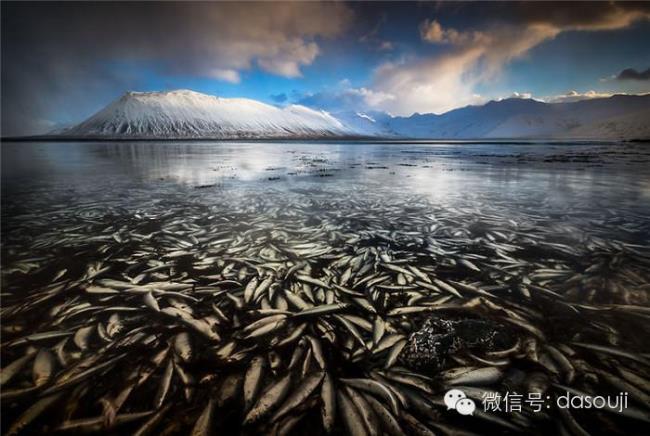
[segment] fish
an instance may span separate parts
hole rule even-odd
[[[215,403],[214,398],[211,397],[208,401],[204,409],[201,414],[196,421],[193,428],[191,432],[191,436],[206,436],[211,434],[211,426],[212,424],[214,407]]]
[[[34,385],[38,387],[47,383],[48,383],[52,376],[55,369],[56,359],[50,351],[44,348],[41,348],[34,359],[32,378]]]
[[[103,417],[97,417],[93,418],[86,418],[66,421],[54,430],[61,432],[67,432],[71,431],[76,432],[82,431],[87,432],[96,432],[102,430],[104,427],[104,421]],[[154,412],[148,411],[147,412],[143,412],[123,414],[116,416],[113,425],[114,427],[130,423],[141,419],[147,417]]]
[[[458,421],[446,413],[440,390],[459,388],[476,401],[511,383],[526,391],[547,395],[561,383],[571,389],[627,391],[634,402],[648,403],[649,357],[629,333],[643,330],[650,314],[645,296],[650,278],[650,247],[640,235],[648,234],[647,220],[635,212],[624,217],[612,211],[593,221],[562,211],[562,220],[537,208],[513,208],[508,204],[495,204],[469,197],[443,205],[407,190],[387,199],[371,191],[334,198],[332,193],[268,192],[263,196],[221,191],[208,202],[207,190],[160,202],[146,189],[116,203],[86,199],[77,210],[61,203],[53,214],[24,212],[19,229],[30,228],[29,238],[16,236],[3,241],[2,359],[8,363],[0,372],[4,413],[17,418],[9,432],[94,431],[132,431],[138,434],[209,433],[226,428],[232,432],[284,434],[307,429],[320,433],[381,434],[467,434],[482,425],[519,434],[552,421],[567,432],[601,425],[623,429],[628,419],[647,422],[646,409],[632,407],[623,414],[596,415],[588,426],[582,415],[549,410],[532,418],[529,414],[496,415],[476,409],[473,417]],[[513,343],[444,350],[448,356],[436,371],[413,367],[400,357],[424,321],[432,318],[441,321],[469,319],[498,321]],[[552,327],[561,318],[566,340]],[[58,253],[72,253],[65,260]]]
[[[252,407],[262,386],[264,371],[266,364],[266,359],[262,356],[257,356],[252,359],[244,378],[244,399],[245,409],[248,410]]]
[[[18,358],[4,367],[0,372],[0,386],[4,385],[12,380],[32,358],[34,358],[36,351],[35,349],[28,349],[26,353],[22,356]]]
[[[319,387],[321,382],[325,376],[325,371],[318,371],[307,376],[294,390],[276,412],[270,420],[271,422],[276,421],[296,408],[306,401],[315,390]]]
[[[336,400],[339,412],[343,419],[347,433],[353,436],[362,436],[366,434],[366,429],[361,416],[357,408],[351,400],[339,389],[337,392]]]
[[[243,374],[233,373],[227,376],[223,381],[217,395],[217,406],[221,408],[229,401],[234,401],[239,393],[244,380]]]
[[[164,415],[168,412],[172,405],[171,404],[167,404],[157,412],[153,415],[141,426],[134,432],[134,436],[145,436],[153,432],[155,428],[160,422],[164,417]]]
[[[192,359],[193,355],[193,348],[190,335],[186,332],[181,332],[174,337],[173,344],[174,350],[177,356],[179,356],[182,361],[188,362]]]
[[[158,303],[152,292],[147,292],[144,297],[144,304],[151,309],[159,313],[160,309],[160,308]]]
[[[449,385],[468,385],[472,386],[491,385],[503,377],[503,370],[497,367],[468,368],[460,368],[460,371],[449,371],[441,375],[442,380]]]
[[[327,433],[331,433],[334,429],[336,417],[336,390],[332,378],[328,372],[325,372],[322,382],[320,396],[321,400],[321,414],[323,427]]]
[[[366,432],[370,435],[377,436],[380,434],[380,428],[379,421],[373,410],[363,396],[353,389],[348,386],[345,389],[346,393],[356,408],[364,424]]]
[[[6,435],[18,435],[30,424],[35,420],[44,412],[58,401],[62,395],[62,392],[44,397],[34,403],[27,409],[15,420],[7,431]]]
[[[172,359],[168,359],[167,362],[164,373],[162,375],[160,383],[158,389],[154,398],[154,409],[158,410],[163,406],[165,399],[169,391],[174,371],[174,367]]]
[[[402,436],[406,434],[402,429],[396,416],[392,414],[390,410],[384,406],[385,405],[370,395],[365,395],[364,397],[366,401],[370,406],[378,418],[382,423],[378,426],[381,428],[387,433],[392,436]]]
[[[291,382],[291,374],[288,374],[269,387],[266,391],[263,392],[258,400],[248,413],[245,416],[243,421],[244,425],[254,423],[270,412],[284,400],[289,391]]]
[[[393,414],[399,417],[401,405],[398,399],[390,389],[378,381],[371,379],[341,379],[342,382],[356,389],[365,391],[377,397],[384,399],[384,404],[389,405]]]

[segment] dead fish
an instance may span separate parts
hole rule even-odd
[[[344,303],[334,303],[325,305],[317,306],[303,310],[293,315],[293,318],[312,316],[319,315],[321,316],[326,314],[333,313],[337,313],[342,311],[351,305]]]
[[[348,433],[353,436],[364,436],[366,432],[365,426],[361,416],[357,408],[351,400],[339,389],[337,392],[337,402],[340,415],[342,416],[345,427]]]
[[[345,390],[348,396],[356,407],[357,410],[362,419],[367,433],[371,436],[379,436],[380,430],[379,421],[372,408],[361,394],[348,386]]]
[[[217,397],[217,404],[220,408],[224,406],[227,402],[231,401],[235,401],[241,389],[242,384],[244,379],[242,374],[237,373],[233,373],[228,375],[224,380],[218,392]]]
[[[381,422],[380,428],[384,430],[384,432],[392,436],[401,436],[405,435],[396,417],[379,401],[370,395],[366,395],[365,399]]]
[[[186,332],[181,332],[174,337],[173,345],[176,355],[180,357],[183,362],[188,362],[192,359],[193,355],[193,350],[192,343],[190,335]]]
[[[262,386],[263,376],[266,363],[266,359],[262,356],[257,356],[253,358],[244,378],[244,399],[245,409],[248,410],[252,407]]]
[[[95,330],[94,326],[89,326],[83,327],[78,329],[73,338],[73,342],[76,344],[79,349],[84,350],[88,348],[88,344],[93,331]]]
[[[259,399],[253,407],[247,414],[244,419],[244,424],[250,424],[257,421],[270,412],[282,402],[286,396],[288,394],[291,382],[291,374],[284,377],[271,386],[264,392],[262,394]]]
[[[106,331],[109,337],[113,338],[123,330],[124,326],[121,321],[118,313],[114,313],[109,317],[108,323],[106,327]]]
[[[173,373],[174,368],[172,359],[168,359],[168,362],[166,366],[160,382],[159,387],[156,394],[154,398],[154,408],[158,409],[162,406],[169,391],[171,384]]]
[[[160,423],[166,414],[172,406],[172,404],[168,404],[157,412],[148,420],[135,432],[133,436],[146,436],[154,431],[155,427]]]
[[[0,372],[0,386],[4,385],[13,379],[22,369],[34,356],[36,349],[28,349],[25,355],[15,360],[3,368]]]
[[[144,295],[144,302],[146,306],[155,311],[157,312],[161,311],[157,301],[152,292],[149,292]]]
[[[205,436],[211,434],[212,417],[214,408],[214,399],[211,397],[203,411],[197,420],[191,432],[191,436]]]
[[[329,373],[325,373],[321,387],[321,391],[320,395],[321,399],[321,412],[323,427],[327,433],[331,433],[334,428],[336,413],[336,391],[331,377]]]
[[[54,430],[62,432],[67,431],[73,431],[77,432],[81,431],[86,432],[94,432],[101,431],[104,427],[104,417],[98,417],[94,418],[88,418],[66,421]],[[132,413],[117,415],[112,426],[119,426],[142,419],[152,414],[154,412],[149,411],[145,412]]]
[[[573,345],[582,348],[602,353],[626,358],[643,364],[650,367],[650,360],[642,356],[623,350],[601,345],[585,343],[581,342],[572,342]]]
[[[496,367],[485,367],[481,368],[461,368],[456,371],[448,371],[442,374],[443,381],[450,385],[467,385],[472,386],[489,385],[498,381],[503,375],[503,371]]]
[[[54,404],[64,393],[60,393],[44,397],[34,403],[17,418],[7,432],[6,435],[18,435],[30,424],[36,419],[46,410]]]
[[[305,378],[297,388],[291,394],[270,420],[272,422],[277,420],[297,407],[307,400],[314,390],[318,388],[326,373],[320,371],[311,374]]]
[[[54,356],[49,350],[42,348],[35,356],[32,374],[32,378],[35,386],[41,386],[47,383],[51,378],[53,374],[56,363],[56,360]]]
[[[314,357],[321,369],[326,369],[326,362],[321,345],[319,340],[313,336],[307,335],[306,337],[310,344],[311,349],[313,353]]]
[[[399,415],[400,409],[399,401],[390,389],[378,381],[370,379],[362,379],[341,379],[342,382],[357,389],[365,391],[378,397],[383,399],[385,403],[390,405],[393,414]]]

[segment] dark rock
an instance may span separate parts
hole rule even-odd
[[[504,326],[489,320],[477,319],[445,319],[438,317],[433,317],[426,320],[419,330],[411,334],[406,345],[399,356],[399,362],[403,365],[414,370],[438,370],[443,366],[448,356],[462,350],[469,350],[486,352],[506,349],[513,345],[515,340],[509,329]]]

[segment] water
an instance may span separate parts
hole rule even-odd
[[[195,347],[207,341],[196,326],[146,312],[141,295],[151,289],[160,309],[188,310],[194,318],[212,320],[215,304],[227,319],[214,321],[219,340],[209,337],[203,351],[194,350],[191,362],[175,359],[194,379],[191,396],[176,377],[164,404],[173,404],[173,411],[161,415],[161,426],[173,433],[189,430],[203,410],[211,391],[224,392],[221,378],[244,373],[251,358],[261,352],[273,363],[266,340],[239,339],[238,328],[261,317],[236,306],[223,295],[230,293],[241,299],[241,288],[255,276],[279,280],[248,305],[248,311],[278,306],[278,293],[297,292],[313,306],[338,301],[353,305],[342,313],[372,320],[376,317],[345,295],[313,285],[303,292],[296,273],[339,284],[347,269],[353,271],[345,285],[362,292],[389,327],[382,337],[399,334],[404,340],[421,325],[423,314],[391,315],[396,308],[423,305],[484,317],[509,325],[522,342],[534,341],[542,358],[520,351],[504,369],[504,376],[492,385],[503,392],[521,374],[543,371],[548,386],[555,381],[592,394],[604,395],[613,387],[601,379],[596,384],[586,375],[594,372],[575,363],[574,377],[543,348],[548,344],[571,359],[621,377],[619,366],[647,378],[648,368],[631,359],[573,346],[572,342],[603,345],[639,355],[646,353],[650,231],[650,151],[645,144],[535,142],[486,143],[234,142],[2,143],[3,366],[33,349],[60,350],[73,363],[100,354],[100,363],[126,349],[130,365],[118,363],[91,379],[97,386],[88,393],[86,379],[71,387],[79,402],[67,420],[108,415],[98,404],[115,401],[114,380],[129,384],[128,371],[147,359],[156,362],[147,382],[117,408],[123,414],[147,412],[169,357],[156,358],[180,331],[189,329]],[[320,338],[323,325],[335,325],[337,347],[323,339],[326,361],[334,377],[370,377],[387,357],[368,346],[367,358],[358,358],[351,331],[327,313],[304,331]],[[3,416],[16,416],[45,388],[32,389],[30,366],[7,385],[17,398],[3,404]],[[462,298],[418,286],[419,276],[383,265],[414,268],[453,285]],[[575,414],[582,426],[596,432],[605,421],[614,430],[628,429],[635,418]],[[555,429],[552,418],[540,420],[533,414],[515,418],[501,415],[523,432]],[[230,339],[243,344],[239,358],[214,370],[214,354]],[[243,415],[224,406],[228,417],[211,423],[212,428],[240,431]],[[26,335],[49,331],[68,331],[76,337],[60,345],[61,337],[20,342]],[[480,423],[437,412],[435,418],[461,428],[480,429]],[[50,415],[31,425],[65,425],[55,411],[67,406],[57,399]],[[119,283],[154,287],[117,295],[105,290]],[[117,344],[121,334],[139,328],[153,336]],[[61,372],[69,368],[58,359],[45,386],[60,384]],[[455,356],[435,371],[472,364],[472,358]],[[461,285],[484,289],[488,300],[474,310],[477,295]],[[279,424],[304,433],[306,419],[290,422],[283,417]],[[115,324],[114,312],[120,315],[121,333],[107,336],[104,331]],[[159,283],[177,284],[181,296],[166,295]],[[317,405],[295,415],[320,419]],[[242,430],[269,429],[275,424],[263,420]],[[291,321],[280,330],[288,335],[302,324]],[[296,344],[276,353],[288,362]],[[321,363],[311,359],[303,372],[309,373]],[[98,326],[87,336],[74,334],[88,326]],[[434,417],[410,411],[425,424]],[[273,371],[278,378],[288,369],[280,363]],[[354,255],[359,255],[360,266],[349,266]],[[137,429],[144,418],[125,425]],[[445,383],[436,381],[436,398]],[[365,340],[372,340],[372,332],[361,331]],[[13,419],[3,419],[5,432]],[[562,426],[572,426],[564,415]]]
[[[147,143],[7,143],[3,145],[3,184],[8,195],[41,187],[49,189],[50,193],[69,188],[92,194],[94,188],[103,191],[106,185],[141,187],[152,189],[176,188],[218,183],[236,189],[261,181],[261,189],[289,189],[293,187],[326,189],[333,187],[372,189],[376,185],[393,186],[445,201],[460,195],[479,194],[486,200],[542,191],[549,199],[612,201],[615,208],[621,200],[648,200],[648,161],[650,152],[644,144],[578,143],[395,143],[319,143],[245,142]]]
[[[637,222],[650,215],[650,151],[645,144],[587,143],[362,143],[204,142],[144,143],[7,143],[2,148],[3,225],[7,229],[21,225],[20,214],[44,214],[65,209],[72,211],[85,206],[115,206],[131,211],[143,211],[172,197],[213,207],[227,200],[238,201],[241,197],[263,199],[270,195],[307,199],[311,196],[335,199],[376,198],[383,203],[398,202],[410,197],[420,205],[428,204],[440,208],[465,207],[496,211],[504,217],[522,214],[541,215],[555,220],[571,235],[575,225],[586,235],[599,229],[617,235],[628,221]],[[627,235],[642,244],[647,242],[647,235]],[[596,223],[604,219],[612,225],[604,228]],[[354,208],[353,200],[347,206]]]

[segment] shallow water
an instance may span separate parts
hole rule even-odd
[[[483,201],[512,199],[514,207],[530,192],[542,192],[548,200],[559,204],[586,201],[602,202],[613,207],[649,200],[650,154],[646,144],[586,143],[349,143],[217,142],[141,143],[5,143],[2,147],[4,200],[11,200],[13,195],[46,188],[49,195],[71,189],[81,194],[91,195],[97,190],[104,192],[107,185],[116,188],[115,195],[120,195],[119,189],[141,188],[170,191],[211,184],[233,191],[252,188],[257,190],[314,189],[367,189],[392,187],[440,201],[450,201],[467,195],[480,196]]]
[[[462,297],[446,295],[445,289],[423,293],[416,276],[384,265],[420,267],[428,276],[489,291],[473,315],[513,324],[522,341],[531,340],[543,351],[548,343],[572,358],[612,372],[620,363],[607,354],[577,351],[572,342],[613,346],[638,356],[650,352],[646,341],[650,247],[650,149],[644,144],[533,142],[487,143],[235,142],[135,143],[2,143],[3,366],[28,352],[31,343],[37,349],[54,349],[62,338],[20,342],[21,338],[33,333],[64,330],[73,334],[89,323],[110,326],[111,307],[129,307],[123,314],[130,328],[143,327],[154,336],[144,349],[122,344],[132,365],[160,353],[183,327],[174,319],[143,316],[142,289],[133,295],[88,295],[88,286],[109,287],[121,282],[185,284],[193,315],[209,317],[214,303],[231,319],[215,327],[221,337],[205,349],[213,350],[237,335],[238,325],[258,319],[222,297],[224,292],[240,297],[243,286],[254,276],[284,278],[277,287],[302,286],[284,273],[294,265],[307,265],[298,272],[336,284],[349,268],[353,270],[349,285],[362,292],[394,330],[390,333],[406,338],[421,326],[422,314],[403,316],[393,311],[401,307],[423,305],[457,311],[477,302],[475,292],[455,285]],[[185,370],[204,383],[188,401],[179,387],[167,398],[174,411],[161,418],[163,426],[176,433],[190,429],[214,390],[224,389],[209,377],[245,373],[248,360],[269,344],[247,340],[243,360],[214,370],[206,351],[197,352]],[[543,368],[549,380],[595,394],[606,393],[612,386],[594,384],[583,369],[576,378],[554,373],[554,363],[530,363],[530,354],[514,357],[503,380]],[[328,364],[337,378],[364,377],[383,365],[385,356],[368,347],[366,360],[337,354],[333,343],[324,347]],[[76,386],[78,398],[92,401],[70,413],[70,420],[100,416],[97,400],[112,396],[110,385],[129,369],[120,364],[94,379],[100,386],[88,394]],[[606,422],[610,430],[626,432],[635,421],[626,417],[584,416],[576,412],[581,424],[594,433]],[[93,333],[80,354],[77,343],[64,342],[64,351],[83,360],[112,342]],[[480,423],[443,414],[444,409],[432,416],[415,415],[431,429],[437,419],[458,428],[481,429]],[[240,428],[242,416],[228,409],[228,419],[211,423],[213,428],[242,431],[269,430],[271,422]],[[151,384],[122,407],[124,414],[149,411],[137,401],[152,396],[162,375],[154,371]],[[31,400],[43,395],[40,389],[3,402],[3,416],[17,416]],[[529,415],[512,420],[521,432],[549,431],[555,419],[531,420]],[[332,298],[316,285],[300,294],[315,305]],[[623,357],[624,367],[647,378],[649,369]],[[91,307],[79,316],[62,316],[59,311],[82,304]],[[33,386],[27,374],[7,385],[16,391]],[[247,309],[254,310],[277,304],[271,290],[267,301],[259,299]],[[348,267],[346,258],[361,254],[368,269]],[[176,307],[178,302],[156,289],[159,306]],[[372,322],[376,315],[360,308],[345,309]],[[45,416],[40,425],[61,425],[61,417]],[[375,274],[379,283],[366,289],[362,277]],[[346,349],[349,332],[343,328],[336,343]],[[55,383],[65,367],[60,361],[48,383]],[[444,369],[473,362],[457,356]],[[193,293],[202,286],[216,293],[208,297]],[[298,413],[320,419],[316,407]],[[306,331],[316,336],[322,333],[311,323]],[[302,324],[290,323],[282,332],[287,334]],[[343,294],[334,301],[356,304]],[[287,361],[291,348],[277,353]],[[285,369],[281,364],[273,372],[279,378]],[[507,385],[502,379],[493,386],[502,390]],[[337,322],[329,315],[323,315],[323,322]],[[436,394],[445,382],[435,381]],[[293,429],[305,433],[304,422]],[[13,420],[2,420],[5,431]],[[313,361],[305,374],[319,366]],[[399,295],[389,293],[406,286]]]
[[[316,194],[320,198],[336,200],[370,197],[385,203],[411,197],[421,206],[428,204],[439,208],[464,207],[475,208],[478,213],[494,209],[505,217],[523,213],[553,219],[570,234],[577,225],[583,233],[594,232],[603,219],[612,224],[603,229],[614,235],[625,229],[625,222],[639,223],[650,216],[650,149],[644,144],[534,142],[522,143],[376,143],[312,142],[308,143],[264,142],[142,142],[138,143],[8,143],[2,145],[2,188],[3,226],[7,229],[21,225],[20,214],[38,214],[65,209],[82,214],[84,208],[107,206],[146,211],[147,206],[176,197],[215,208],[226,199],[255,198],[284,194],[304,199]],[[647,243],[648,235],[637,232],[631,237],[641,244]]]

